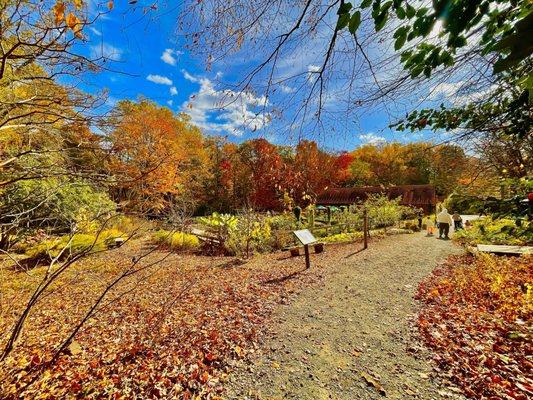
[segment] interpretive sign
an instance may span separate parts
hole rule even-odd
[[[317,243],[316,239],[308,229],[293,231],[293,232],[297,238],[304,246],[304,252],[305,256],[306,268],[310,268],[309,243],[310,244]]]
[[[308,245],[316,242],[317,240],[308,229],[304,229],[302,230],[293,231],[293,232],[299,241],[304,245]]]

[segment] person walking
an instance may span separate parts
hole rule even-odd
[[[456,210],[452,216],[452,217],[454,225],[454,230],[457,230],[462,229],[462,218],[458,212]]]
[[[443,234],[445,240],[449,240],[449,232],[450,226],[452,223],[452,216],[448,213],[446,208],[443,208],[441,212],[437,215],[437,219],[439,231],[439,235],[438,239],[443,239]]]
[[[420,230],[422,229],[423,221],[423,209],[419,209],[417,213],[418,227],[419,231]]]

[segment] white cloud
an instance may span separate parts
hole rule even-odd
[[[102,36],[102,35],[101,31],[100,31],[93,27],[89,27],[90,31],[94,33],[97,36]]]
[[[499,87],[494,84],[483,89],[481,88],[466,88],[469,90],[464,90],[458,91],[451,99],[447,99],[456,107],[460,107],[465,105],[471,102],[476,102],[486,97],[491,93]]]
[[[171,106],[173,105],[173,100],[168,100],[167,103],[170,107]]]
[[[466,81],[458,81],[449,83],[445,82],[440,83],[429,89],[430,93],[428,97],[429,100],[436,100],[443,99],[448,101],[455,107],[460,107],[470,102],[474,102],[479,100],[486,96],[494,90],[496,89],[497,85],[492,85],[486,88],[481,88],[474,85],[470,86]]]
[[[199,79],[195,77],[190,74],[185,70],[182,70],[182,71],[184,78],[192,82],[196,82],[195,83],[199,82]]]
[[[310,82],[312,82],[313,81],[315,76],[321,69],[319,66],[310,64],[312,65],[308,65],[307,70],[307,77]]]
[[[170,90],[170,95],[173,96],[177,95],[178,93],[177,88],[175,86],[171,86],[173,87],[170,87],[169,92]]]
[[[375,145],[383,143],[387,142],[386,141],[385,137],[376,135],[377,134],[371,133],[366,133],[368,134],[363,134],[359,135],[359,138],[362,143],[367,144],[371,144]]]
[[[237,92],[228,89],[217,90],[214,83],[206,78],[198,78],[182,70],[185,78],[200,85],[199,91],[190,96],[189,100],[182,104],[181,111],[190,115],[192,123],[210,132],[224,132],[239,136],[243,134],[245,130],[257,131],[263,128],[270,123],[271,115],[263,110],[270,105],[266,96],[258,96],[249,92]]]
[[[451,83],[443,82],[436,85],[430,89],[430,93],[427,99],[433,100],[438,99],[442,96],[448,98],[456,94],[463,84],[460,80],[459,82]]]
[[[167,48],[167,50],[166,48],[161,56],[161,60],[166,63],[173,66],[176,66],[177,62],[177,58],[175,57],[184,53],[181,51],[171,49]]]
[[[173,84],[172,80],[171,80],[167,77],[159,75],[149,74],[146,79],[149,81],[153,82],[153,83],[165,85],[172,86]]]
[[[122,56],[123,52],[120,48],[115,47],[104,42],[99,43],[101,44],[90,46],[90,57],[94,60],[103,58],[109,60],[116,61],[120,61]]]
[[[287,85],[283,84],[281,84],[280,87],[282,92],[285,93],[292,93],[296,92],[296,89]]]

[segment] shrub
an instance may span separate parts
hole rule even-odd
[[[271,228],[268,219],[250,210],[245,210],[239,215],[237,225],[229,231],[229,235],[225,243],[225,246],[229,253],[241,257],[248,257],[254,253],[259,252],[265,252],[271,250],[273,242],[271,232]]]
[[[115,209],[115,205],[109,198],[105,192],[99,191],[89,183],[79,180],[69,181],[65,179],[53,178],[46,178],[16,182],[8,188],[2,196],[0,203],[1,209],[7,214],[15,214],[24,210],[32,210],[27,218],[42,227],[43,220],[56,229],[64,229],[69,228],[75,223],[79,230],[88,232],[98,229],[92,224],[102,217],[110,215]]]
[[[454,235],[454,239],[464,244],[469,244],[473,245],[478,244],[520,245],[527,245],[533,243],[533,225],[527,221],[522,221],[517,225],[517,220],[505,219],[499,219],[485,218],[485,219],[474,221],[471,228],[458,231]]]
[[[106,246],[103,240],[97,240],[95,235],[89,234],[76,234],[72,236],[68,235],[58,238],[47,240],[40,243],[39,245],[29,248],[26,253],[29,258],[35,260],[49,261],[59,256],[60,254],[60,259],[65,259],[75,254],[88,251],[94,252],[104,250]]]
[[[228,214],[222,214],[215,212],[209,217],[203,217],[199,218],[199,222],[206,226],[206,227],[216,235],[221,242],[225,242],[229,236],[231,231],[236,228],[238,223],[238,219],[236,216]]]
[[[153,225],[146,220],[141,218],[124,215],[115,215],[110,219],[106,222],[106,228],[112,230],[117,230],[123,232],[129,236],[133,234],[137,230],[143,227],[147,229]]]
[[[321,238],[321,241],[327,243],[343,243],[350,242],[364,238],[363,237],[363,233],[361,232],[354,232],[352,233],[341,233],[327,236],[323,238]]]
[[[349,231],[353,229],[357,229],[362,230],[363,222],[362,208],[355,206],[350,206],[345,208],[340,211],[335,213],[335,219],[339,225],[350,225],[343,228],[343,231]]]
[[[404,228],[411,231],[416,232],[420,231],[418,224],[418,221],[406,221],[405,224]]]
[[[32,246],[27,246],[25,254],[30,260],[50,261],[60,255],[59,259],[64,260],[74,255],[85,252],[91,253],[105,250],[115,245],[115,239],[123,237],[123,233],[115,229],[102,230],[98,235],[94,234],[80,233],[42,240],[39,244]]]
[[[198,249],[200,246],[200,242],[197,236],[190,234],[182,232],[175,232],[164,230],[159,230],[154,233],[152,238],[156,243],[164,246],[174,251],[192,251]]]
[[[99,233],[99,237],[98,240],[103,242],[107,247],[111,247],[115,245],[116,241],[116,239],[122,238],[127,239],[124,237],[129,235],[126,235],[121,231],[115,228],[111,228],[111,229],[104,230]]]
[[[401,219],[404,207],[400,206],[400,198],[389,200],[386,196],[380,195],[370,195],[365,203],[365,207],[367,208],[368,212],[369,223],[372,228],[383,228],[392,226],[399,222]]]
[[[298,224],[293,215],[286,213],[266,218],[272,230],[293,230],[298,229]]]

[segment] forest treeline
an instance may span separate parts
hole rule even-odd
[[[2,147],[3,159],[11,160],[1,172],[4,195],[1,204],[3,215],[15,215],[23,203],[25,212],[35,206],[35,211],[25,216],[35,223],[61,224],[117,207],[123,211],[147,214],[154,216],[165,214],[175,203],[186,204],[198,213],[234,211],[246,206],[261,210],[279,210],[295,205],[304,206],[312,202],[325,188],[337,186],[423,184],[433,183],[440,195],[450,194],[459,184],[467,182],[469,166],[477,159],[468,157],[459,146],[449,144],[434,146],[430,143],[393,143],[376,145],[368,144],[349,152],[329,152],[322,149],[312,140],[303,140],[295,146],[278,146],[264,139],[255,139],[236,144],[224,138],[204,135],[200,129],[192,124],[186,114],[177,114],[150,101],[142,99],[137,102],[121,100],[97,132],[86,125],[79,123],[65,123],[52,130],[40,130],[30,135],[26,132],[13,129]]]

